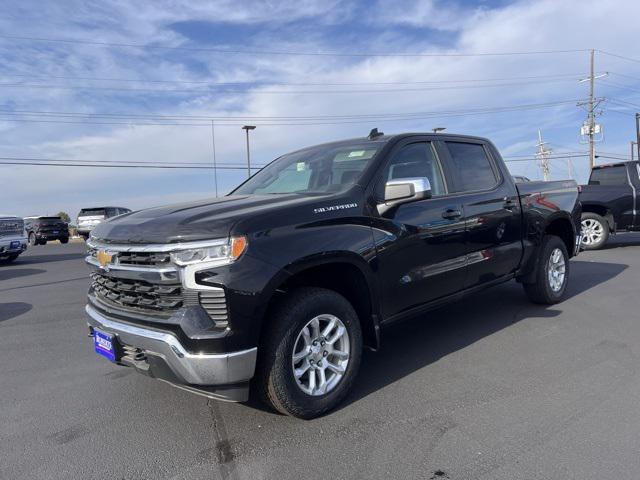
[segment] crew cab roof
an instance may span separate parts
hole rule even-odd
[[[380,134],[372,138],[368,137],[358,137],[308,146],[290,153],[302,152],[305,150],[322,146],[334,146],[338,147],[342,145],[347,145],[355,143],[385,144],[391,141],[396,141],[415,136],[427,136],[436,140],[441,140],[466,139],[484,142],[488,142],[488,139],[481,137],[463,134],[447,133],[421,132],[407,132],[395,134]]]

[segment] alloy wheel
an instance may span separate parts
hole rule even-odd
[[[566,272],[566,261],[563,253],[560,248],[555,248],[552,252],[549,258],[547,272],[549,285],[554,292],[559,292],[564,285]]]
[[[589,245],[593,245],[598,243],[601,241],[604,234],[604,228],[601,222],[591,218],[582,220],[581,225],[582,244]]]
[[[310,320],[300,331],[295,341],[292,356],[293,375],[297,386],[306,394],[316,396],[327,394],[335,388],[344,376],[350,359],[350,339],[346,328],[343,322],[335,316],[330,314],[321,314]]]

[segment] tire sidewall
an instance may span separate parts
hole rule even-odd
[[[567,288],[570,271],[570,265],[569,258],[566,246],[562,240],[555,236],[549,236],[546,241],[542,251],[541,262],[539,266],[539,279],[545,291],[546,295],[551,302],[555,303],[561,300],[565,293]],[[557,292],[552,289],[548,279],[548,267],[550,258],[552,253],[556,248],[560,249],[564,257],[565,265],[565,275],[562,288]]]
[[[28,242],[30,246],[34,246],[38,243],[34,233],[32,232],[30,232],[28,238]]]
[[[358,317],[349,303],[341,296],[332,292],[325,292],[317,294],[308,302],[297,305],[293,314],[289,319],[289,324],[285,331],[276,353],[271,371],[271,383],[276,391],[284,393],[287,398],[287,405],[293,407],[297,416],[304,418],[314,417],[330,409],[342,400],[349,390],[357,374],[361,358],[362,342],[362,335]],[[302,328],[313,318],[322,314],[330,314],[339,318],[345,326],[349,335],[350,347],[350,358],[344,376],[336,386],[329,392],[320,396],[309,395],[302,391],[297,384],[294,377],[292,361],[292,355],[295,343]]]

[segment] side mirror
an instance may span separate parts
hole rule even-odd
[[[378,205],[378,211],[381,214],[400,204],[431,198],[432,194],[430,182],[428,178],[424,177],[418,177],[414,178],[404,178],[388,181],[385,185],[384,203]]]

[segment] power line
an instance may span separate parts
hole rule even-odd
[[[230,89],[226,88],[220,89],[158,89],[127,87],[111,87],[84,85],[31,84],[27,83],[0,83],[1,88],[13,88],[67,90],[79,90],[127,92],[141,92],[161,94],[209,94],[242,93],[276,95],[300,95],[309,94],[314,95],[325,94],[372,94],[448,90],[499,88],[513,86],[536,85],[543,83],[553,83],[569,81],[573,78],[558,78],[554,79],[474,85],[429,86],[408,88],[364,89],[328,90],[262,90],[257,87],[248,87],[244,89]]]
[[[532,76],[503,77],[478,79],[454,80],[438,80],[420,81],[358,82],[267,82],[263,81],[239,82],[213,82],[209,80],[174,80],[118,78],[48,75],[8,73],[3,75],[7,77],[34,78],[53,79],[97,81],[143,83],[180,84],[212,85],[213,86],[230,86],[247,85],[256,86],[260,85],[279,86],[369,86],[400,85],[421,85],[459,83],[472,83],[519,80],[532,80],[549,78],[578,77],[583,74],[577,73],[572,74],[568,73]]]
[[[638,63],[640,63],[640,60],[624,56],[610,52],[602,50],[595,50],[598,52],[602,54],[633,62]]]
[[[0,157],[0,160],[21,161],[44,161],[72,163],[76,162],[83,163],[95,163],[118,164],[123,164],[127,165],[136,164],[164,165],[205,166],[211,167],[211,163],[207,162],[181,162],[175,161],[171,162],[157,161],[119,160],[96,160],[60,158],[55,158],[21,157]],[[245,164],[230,162],[217,163],[222,166],[241,166]],[[260,165],[258,166],[262,167],[265,165]],[[241,167],[246,169],[246,166]]]
[[[606,81],[601,81],[602,84],[625,90],[636,92],[640,92],[640,89],[632,87],[632,86],[622,84],[618,84],[614,82]]]
[[[109,113],[99,113],[52,111],[21,110],[9,109],[0,107],[0,113],[34,115],[69,116],[92,117],[103,117],[143,119],[181,119],[211,121],[211,119],[223,121],[228,120],[246,121],[267,120],[310,120],[376,118],[434,115],[469,112],[470,113],[509,109],[524,109],[538,107],[555,106],[563,104],[572,104],[582,99],[567,99],[549,102],[529,104],[520,104],[495,107],[474,107],[465,109],[433,111],[410,112],[353,114],[345,115],[318,115],[296,116],[275,116],[235,115],[219,116],[211,114],[194,115],[176,114],[170,115],[161,113],[155,114]]]
[[[13,161],[4,160],[1,156],[0,158],[0,165],[42,166],[63,167],[80,167],[103,168],[131,168],[154,169],[184,169],[207,170],[212,170],[213,166],[185,166],[149,165],[131,165],[97,164],[89,164],[85,163],[81,164],[69,163],[53,163],[54,161],[31,162]],[[217,169],[228,170],[242,170],[246,171],[247,167],[246,166],[240,167],[217,166]],[[251,167],[255,170],[258,170],[263,167]]]
[[[558,54],[584,52],[588,50],[582,49],[552,50],[506,52],[432,53],[397,53],[375,52],[316,52],[265,50],[240,50],[204,47],[165,46],[159,45],[95,41],[76,39],[66,39],[8,35],[0,35],[0,38],[13,40],[55,43],[89,45],[106,47],[154,49],[165,50],[174,50],[228,54],[257,55],[311,56],[358,57],[472,57],[495,56],[512,56],[535,55]]]
[[[527,104],[499,107],[484,107],[472,109],[443,111],[356,115],[330,116],[286,117],[239,117],[229,116],[225,117],[171,116],[164,116],[121,114],[92,114],[65,112],[7,111],[0,110],[0,116],[10,117],[1,120],[11,122],[112,125],[121,125],[125,126],[136,125],[145,126],[149,125],[170,126],[203,126],[210,127],[210,121],[215,119],[216,125],[235,126],[244,121],[249,120],[265,126],[286,126],[360,124],[381,121],[389,122],[419,120],[436,117],[446,117],[469,116],[510,112],[553,107],[572,104],[579,100],[562,100],[558,101],[536,104]],[[103,117],[121,121],[107,121],[95,122],[90,120]],[[199,120],[203,123],[188,123],[180,121],[182,118]],[[160,123],[155,123],[151,120],[159,118],[173,120]],[[31,118],[38,115],[52,119]],[[26,116],[30,118],[14,118],[18,115]],[[67,118],[79,118],[79,120],[67,120]]]

